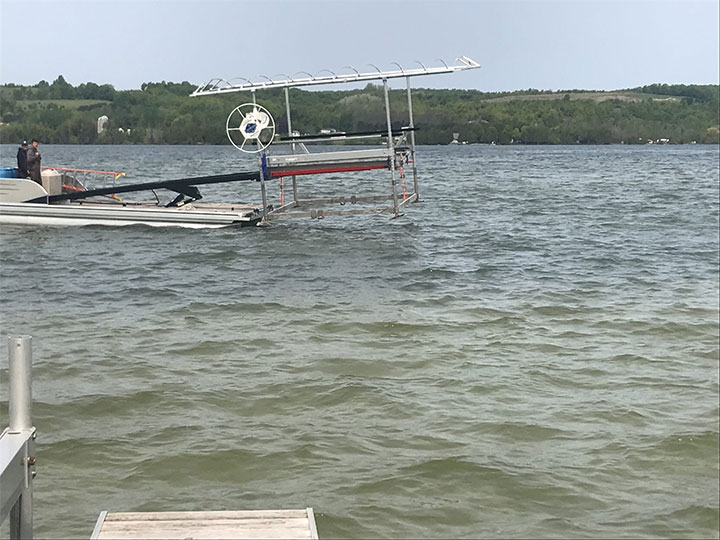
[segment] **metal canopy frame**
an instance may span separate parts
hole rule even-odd
[[[243,91],[252,91],[265,89],[298,87],[331,84],[343,84],[388,79],[451,73],[464,70],[480,68],[479,64],[465,55],[457,59],[458,64],[450,66],[443,61],[439,60],[443,65],[438,67],[427,67],[417,60],[421,67],[407,70],[395,62],[399,70],[382,71],[372,64],[376,71],[361,73],[350,65],[342,69],[351,69],[353,74],[337,74],[329,70],[322,70],[331,74],[322,76],[301,72],[305,77],[295,78],[285,75],[286,79],[276,80],[261,75],[265,80],[255,82],[238,77],[244,81],[240,84],[232,84],[231,81],[215,78],[199,86],[190,96],[193,97],[222,94]]]
[[[250,91],[252,95],[252,102],[256,103],[256,90],[284,89],[288,129],[287,138],[276,137],[276,142],[290,145],[293,156],[299,148],[307,152],[303,142],[309,142],[305,136],[293,137],[289,93],[289,88],[335,84],[345,84],[381,80],[383,84],[387,129],[382,136],[387,138],[388,158],[387,168],[391,177],[391,193],[359,197],[355,195],[308,199],[299,199],[297,177],[292,175],[292,202],[284,204],[284,182],[280,177],[281,194],[279,208],[273,208],[268,205],[265,182],[273,176],[268,172],[267,157],[264,151],[258,160],[260,175],[263,215],[260,225],[268,225],[270,219],[281,217],[302,217],[321,218],[332,215],[349,215],[391,213],[397,218],[406,204],[420,201],[416,153],[415,132],[410,81],[411,77],[451,73],[482,67],[468,56],[461,56],[453,66],[439,59],[443,66],[427,67],[419,61],[420,68],[404,69],[400,64],[393,62],[399,69],[382,71],[374,65],[369,64],[376,70],[362,73],[349,65],[342,69],[352,70],[351,74],[337,74],[329,70],[322,70],[329,75],[313,75],[303,71],[298,79],[284,74],[284,79],[275,80],[261,75],[264,80],[254,82],[244,78],[238,78],[242,83],[234,83],[217,78],[200,85],[190,96],[195,97]],[[398,154],[391,120],[388,79],[406,78],[408,106],[408,125],[404,129],[410,136],[409,152]],[[396,178],[396,169],[401,169],[405,162],[412,165],[413,181],[413,193],[407,194],[403,181],[402,201],[398,193]],[[319,209],[316,205],[338,204],[343,205],[347,203],[389,201],[393,201],[391,207],[335,210]],[[326,136],[312,136],[315,141],[338,139],[337,134]],[[378,137],[377,132],[365,137]],[[291,210],[303,206],[303,211]]]

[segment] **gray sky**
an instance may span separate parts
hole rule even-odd
[[[394,60],[406,67],[417,67],[415,59],[432,66],[439,57],[449,62],[465,54],[484,66],[480,70],[416,79],[415,86],[442,88],[471,88],[486,91],[506,91],[529,88],[548,89],[618,89],[654,83],[719,84],[719,9],[717,0],[571,0],[507,0],[503,1],[461,0],[410,1],[406,0],[253,0],[175,0],[57,1],[0,0],[0,83],[34,84],[43,79],[51,83],[61,73],[73,86],[84,82],[109,83],[120,89],[139,88],[143,82],[170,81],[200,83],[214,77],[229,78],[240,76],[255,80],[261,75],[294,74],[300,71],[315,73],[325,68],[340,71],[347,65],[369,72],[368,62],[389,70]]]

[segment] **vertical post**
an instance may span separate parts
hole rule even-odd
[[[31,377],[32,340],[31,336],[8,337],[9,363],[9,428],[12,433],[32,428],[31,411],[32,404]]]
[[[263,207],[262,218],[259,225],[268,225],[269,223],[267,218],[268,204],[267,199],[266,188],[264,178],[264,169],[261,163],[260,168],[260,175],[261,191],[261,195]]]
[[[18,432],[32,430],[31,408],[32,402],[31,377],[32,371],[32,352],[31,348],[32,340],[31,336],[8,337],[9,363],[9,432]],[[10,540],[33,540],[33,526],[32,511],[33,507],[32,486],[32,478],[30,456],[34,455],[32,437],[26,442],[24,461],[25,481],[23,489],[17,501],[10,510]]]
[[[414,191],[416,195],[415,202],[419,202],[419,190],[418,175],[416,161],[416,150],[414,126],[414,121],[412,105],[410,77],[406,77],[407,85],[408,108],[409,114],[409,120],[411,147],[411,153],[413,176]]]
[[[284,92],[285,94],[286,110],[288,126],[288,136],[292,137],[291,117],[289,97],[289,88],[285,86]],[[298,202],[297,187],[297,182],[296,177],[294,174],[292,177],[293,197],[294,205],[295,207],[299,206]],[[296,146],[294,142],[291,144],[292,154],[294,155],[296,150]]]
[[[399,214],[399,210],[397,193],[395,175],[395,153],[393,137],[389,101],[389,96],[387,79],[383,77],[384,94],[388,133],[388,147],[390,151],[390,160],[391,178],[392,190],[393,210],[396,218]]]
[[[268,207],[266,190],[264,174],[264,169],[262,161],[262,153],[258,152],[258,164],[260,172],[260,182],[262,203],[263,207],[262,212],[262,218],[259,225],[268,225],[269,223],[267,219],[267,211]],[[251,90],[253,104],[256,104],[256,100],[255,89]],[[260,145],[259,137],[256,141],[256,147]]]

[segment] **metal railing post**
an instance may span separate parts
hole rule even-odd
[[[269,225],[268,216],[268,206],[265,182],[265,168],[263,167],[262,156],[263,152],[258,152],[258,163],[260,174],[260,182],[262,203],[263,207],[261,221],[257,224],[260,226],[265,226]],[[251,92],[253,104],[257,104],[255,91],[254,88]],[[259,151],[261,145],[259,137],[255,141]]]
[[[415,128],[413,115],[411,91],[410,81],[410,77],[406,77],[407,85],[408,108],[409,114],[409,121],[411,145],[411,153],[413,176],[414,191],[416,195],[415,203],[420,202],[419,195],[418,172],[416,162],[416,148],[414,127]]]
[[[284,91],[285,94],[286,110],[288,126],[288,136],[291,137],[293,136],[292,132],[291,121],[291,114],[289,98],[289,89],[286,87]],[[299,206],[298,199],[297,187],[297,183],[296,176],[292,175],[293,201],[295,207]],[[292,154],[294,155],[296,152],[296,145],[294,142],[291,144]]]
[[[8,337],[9,363],[9,433],[27,433],[33,430],[31,417],[32,403],[32,340],[31,336]],[[10,510],[10,540],[33,540],[33,491],[32,481],[33,473],[30,469],[34,466],[34,451],[33,444],[34,432],[26,442],[22,465],[24,472],[24,484],[19,497]]]
[[[9,363],[9,428],[11,432],[19,432],[23,430],[32,428],[31,412],[32,406],[31,378],[32,372],[32,340],[31,336],[8,337]]]
[[[387,79],[383,77],[383,83],[388,134],[388,147],[391,153],[390,160],[393,208],[394,216],[398,218],[399,212],[399,208],[395,175],[395,149],[392,132],[392,127],[390,110],[388,84]]]

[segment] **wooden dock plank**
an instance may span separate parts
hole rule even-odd
[[[294,538],[312,540],[318,539],[312,508],[301,510],[190,512],[104,513],[100,515],[93,537],[99,540],[125,540],[142,538],[147,540],[225,539]]]
[[[308,518],[307,509],[291,509],[289,510],[257,510],[235,511],[179,511],[157,512],[135,512],[109,513],[104,521],[134,521],[138,520],[149,521],[167,521],[193,519],[196,520],[218,520],[229,519],[233,520],[252,519],[297,518]]]

